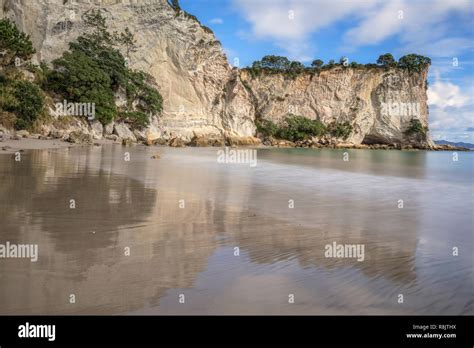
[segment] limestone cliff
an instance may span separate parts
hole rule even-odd
[[[230,66],[219,42],[211,31],[201,25],[195,18],[183,12],[178,13],[164,0],[0,0],[0,17],[6,17],[15,21],[21,30],[29,34],[37,51],[36,60],[49,62],[58,57],[83,30],[82,17],[87,10],[101,8],[111,31],[123,31],[127,26],[135,33],[138,49],[130,54],[130,67],[149,72],[155,79],[164,100],[163,113],[151,125],[162,134],[176,134],[186,139],[192,138],[193,133],[207,135],[224,133],[237,136],[255,136],[255,118],[279,120],[290,113],[328,122],[350,121],[355,129],[348,141],[355,143],[368,142],[392,143],[405,141],[403,133],[413,115],[419,118],[424,126],[428,124],[428,112],[426,92],[426,71],[414,74],[395,69],[390,70],[362,68],[358,69],[338,67],[315,74],[305,73],[293,79],[279,75],[264,75],[254,78],[245,70],[238,70]],[[398,111],[393,113],[393,104]]]
[[[412,118],[418,118],[424,126],[428,126],[428,110],[426,89],[427,70],[417,73],[395,68],[389,69],[361,67],[353,68],[339,66],[329,70],[313,73],[306,73],[293,78],[277,74],[264,74],[255,78],[246,70],[240,71],[240,79],[246,90],[245,94],[250,94],[253,101],[255,116],[277,122],[289,114],[303,115],[312,119],[318,119],[327,124],[334,122],[350,122],[355,129],[347,141],[357,144],[363,143],[404,143],[408,140],[404,133]],[[241,104],[239,97],[234,97],[235,102]]]

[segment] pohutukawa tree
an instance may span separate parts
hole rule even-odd
[[[14,23],[7,19],[0,19],[0,66],[6,66],[14,64],[16,58],[24,60],[29,60],[36,52],[28,35],[18,30]]]
[[[8,122],[17,129],[23,129],[31,126],[34,122],[44,110],[44,97],[42,92],[38,86],[24,79],[23,74],[16,67],[14,62],[18,59],[25,61],[30,60],[35,52],[29,36],[17,29],[16,25],[5,18],[0,21],[0,123],[3,123],[3,117],[13,116]]]
[[[385,67],[393,67],[397,65],[397,63],[394,58],[392,54],[388,53],[385,54],[382,55],[381,54],[377,60],[377,64],[378,64]]]
[[[315,68],[321,68],[324,64],[324,63],[321,59],[317,59],[312,61],[311,66]]]
[[[86,33],[78,37],[76,41],[70,43],[68,52],[64,53],[62,57],[53,62],[55,70],[49,72],[46,85],[48,89],[62,95],[72,102],[92,102],[96,104],[96,110],[97,118],[105,125],[117,117],[137,128],[145,126],[149,123],[149,115],[159,113],[162,107],[162,98],[158,91],[151,86],[152,77],[144,72],[130,69],[125,58],[116,46],[124,47],[128,56],[135,48],[135,38],[128,28],[122,33],[111,34],[108,30],[106,20],[99,9],[85,15]],[[118,109],[115,104],[115,93],[125,93],[127,100],[126,106]]]
[[[398,67],[407,69],[411,71],[415,71],[419,72],[420,71],[424,68],[430,65],[431,65],[431,59],[427,57],[421,55],[415,54],[409,54],[400,58],[398,63]]]

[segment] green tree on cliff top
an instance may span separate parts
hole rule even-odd
[[[381,55],[380,55],[378,59],[377,60],[377,64],[378,64],[385,67],[393,67],[397,65],[397,64],[392,54],[388,53],[385,54]]]
[[[398,63],[398,67],[406,69],[410,71],[414,71],[418,72],[420,71],[431,64],[431,59],[427,57],[421,55],[415,54],[409,54],[400,58]]]

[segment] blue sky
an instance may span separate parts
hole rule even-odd
[[[331,59],[337,60],[342,56],[347,56],[349,60],[361,63],[374,63],[380,54],[390,52],[397,58],[410,52],[429,56],[432,60],[429,79],[430,130],[433,138],[474,143],[474,0],[252,0],[180,0],[181,7],[194,15],[205,25],[211,28],[221,42],[231,64],[238,62],[240,67],[246,66],[268,54],[283,55],[307,64],[317,57],[326,62]]]

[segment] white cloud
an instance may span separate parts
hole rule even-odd
[[[435,74],[437,76],[435,82],[429,86],[427,93],[428,97],[428,102],[430,109],[430,128],[435,136],[438,138],[449,133],[453,134],[456,133],[456,138],[460,137],[461,133],[465,133],[466,129],[474,126],[474,86],[471,82],[463,88],[459,85],[449,82],[444,82],[439,75]]]
[[[455,13],[472,22],[474,7],[472,0],[387,0],[318,0],[233,0],[234,6],[251,25],[251,33],[257,39],[271,39],[277,46],[285,48],[288,53],[297,56],[309,56],[315,48],[307,43],[310,35],[339,21],[350,19],[353,25],[342,38],[344,49],[351,49],[366,45],[377,44],[396,35],[402,44],[401,54],[415,52],[431,56],[449,57],[454,56],[473,47],[472,41],[461,37],[451,37],[449,18]]]
[[[212,24],[220,25],[224,23],[223,19],[219,18],[214,18],[209,21]]]
[[[234,5],[237,10],[242,13],[245,19],[250,22],[252,35],[258,39],[273,39],[276,45],[285,49],[292,59],[305,58],[304,61],[310,56],[314,48],[308,42],[309,35],[342,19],[349,15],[356,17],[360,15],[360,11],[372,7],[378,0],[344,0],[336,3],[332,0],[313,1],[309,0],[234,0]]]
[[[463,108],[457,109],[453,108],[453,109],[430,108],[430,112],[429,119],[430,130],[435,131],[464,131],[468,126],[472,126],[474,123],[474,114],[471,109]]]
[[[415,51],[426,55],[447,57],[452,56],[472,47],[472,41],[451,36],[449,20],[454,13],[461,15],[473,13],[474,8],[470,0],[438,0],[426,1],[392,0],[376,6],[370,10],[358,24],[347,32],[344,41],[354,47],[377,44],[393,36],[398,36],[403,45],[402,52],[408,52]]]
[[[428,105],[438,107],[444,109],[448,107],[460,108],[466,105],[470,102],[472,102],[472,98],[462,92],[460,87],[450,82],[442,82],[438,80],[429,86],[427,93],[428,97]]]
[[[406,52],[419,52],[430,57],[447,57],[452,58],[461,53],[467,51],[473,47],[472,38],[471,40],[464,38],[456,37],[451,38],[444,38],[439,40],[420,43],[414,42],[408,44],[402,49]]]
[[[404,16],[404,12],[400,13],[403,4],[402,0],[387,1],[383,6],[375,6],[367,11],[359,25],[349,30],[345,36],[345,40],[354,46],[377,43],[388,37],[401,31],[403,27],[403,20],[399,19],[400,14]]]
[[[362,11],[373,6],[378,0],[364,0],[340,1],[336,3],[332,0],[322,0],[318,1],[304,0],[234,0],[234,4],[237,9],[244,14],[245,18],[252,24],[253,33],[258,37],[263,38],[272,38],[280,40],[296,40],[333,23],[341,19],[350,14],[357,15]]]

